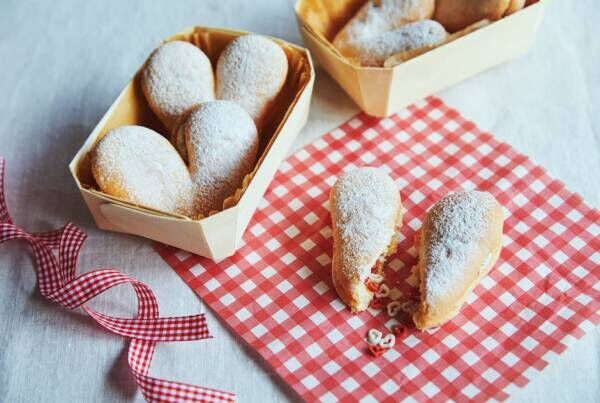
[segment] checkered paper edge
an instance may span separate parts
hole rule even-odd
[[[368,400],[397,400],[506,398],[517,388],[523,386],[554,357],[599,322],[600,214],[526,157],[485,133],[437,98],[430,98],[391,117],[379,120],[360,114],[295,154],[283,164],[249,226],[243,245],[235,256],[215,263],[159,244],[158,252],[225,322],[239,334],[306,400],[362,399]],[[380,166],[396,178],[407,209],[399,255],[389,263],[392,272],[415,261],[412,237],[428,207],[447,192],[463,188],[479,188],[491,191],[506,208],[504,252],[496,267],[475,291],[458,318],[435,333],[426,336],[413,332],[379,360],[372,360],[362,352],[365,330],[386,321],[377,311],[357,316],[349,315],[334,294],[327,274],[330,263],[331,233],[326,206],[328,191],[341,170],[362,165]]]
[[[158,303],[151,289],[145,284],[125,275],[115,269],[101,269],[86,273],[78,277],[76,273],[77,257],[86,237],[84,233],[70,223],[60,230],[40,233],[28,233],[13,224],[8,211],[4,190],[4,175],[5,161],[0,157],[0,244],[11,240],[20,239],[29,243],[33,250],[36,263],[36,274],[40,293],[48,299],[59,304],[68,309],[82,308],[101,326],[109,331],[132,339],[128,353],[128,363],[139,386],[146,400],[152,402],[172,402],[187,401],[210,402],[234,402],[234,395],[223,391],[154,378],[148,374],[156,343],[160,341],[174,341],[197,340],[211,338],[204,315],[166,318],[159,316]],[[129,282],[132,286],[138,299],[138,312],[136,318],[120,318],[102,314],[85,305],[88,301],[112,287]]]

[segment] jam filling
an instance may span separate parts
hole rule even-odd
[[[382,273],[384,265],[384,260],[382,259],[378,259],[378,260],[371,270],[371,273],[376,274]]]
[[[374,293],[378,291],[379,286],[380,285],[368,277],[365,281],[365,285],[369,291],[373,292]]]

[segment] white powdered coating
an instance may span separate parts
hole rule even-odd
[[[199,48],[187,42],[181,41],[173,41],[162,45],[151,54],[143,70],[141,83],[144,94],[150,106],[170,132],[173,129],[178,118],[196,104],[215,99],[214,77],[210,60]]]
[[[166,138],[151,130],[140,126],[122,126],[107,133],[97,144],[93,152],[92,169],[96,181],[102,191],[123,198],[139,205],[163,211],[189,215],[192,202],[193,184],[187,168],[178,154]]]
[[[238,103],[247,111],[254,121],[258,129],[261,130],[266,115],[272,103],[283,86],[287,77],[288,67],[287,56],[281,47],[271,40],[259,35],[244,35],[233,40],[222,52],[219,58],[216,69],[217,85],[217,98]]]
[[[412,22],[416,20],[428,18],[427,12],[428,8],[422,4],[431,0],[383,0],[375,1],[374,0],[366,3],[343,29],[358,35],[374,36],[386,31],[393,30],[408,22]]]
[[[199,212],[206,216],[210,211],[222,210],[222,205],[225,198],[234,194],[235,190],[241,186],[244,177],[254,169],[258,148],[258,137],[256,128],[250,116],[238,104],[228,101],[211,101],[203,104],[191,112],[185,123],[185,131],[190,172],[196,187],[196,207]]]
[[[388,57],[394,54],[412,48],[403,48],[401,44],[396,46],[399,50],[393,51],[394,43],[407,41],[402,35],[389,35],[395,30],[409,23],[429,18],[433,15],[434,5],[434,0],[382,0],[378,1],[368,1],[334,38],[333,44],[343,54],[366,66],[381,66]],[[431,34],[430,42],[436,35]],[[435,26],[435,31],[439,32],[439,27]],[[387,53],[387,57],[382,57]]]
[[[436,21],[432,20],[423,20],[405,25],[393,31],[385,32],[371,37],[363,36],[357,36],[355,46],[358,51],[357,56],[357,60],[361,65],[370,66],[382,66],[387,59],[397,53],[403,52],[428,46],[433,46],[445,40],[448,35],[443,26]]]
[[[341,263],[345,275],[349,278],[357,278],[362,282],[370,273],[372,268],[381,254],[386,252],[389,243],[395,233],[396,220],[400,203],[399,193],[393,180],[387,175],[376,168],[366,167],[344,173],[337,181],[333,188],[332,200],[335,211],[335,224],[340,237]]]
[[[423,225],[424,230],[422,242],[424,248],[423,252],[424,266],[427,271],[424,278],[425,301],[430,303],[444,296],[446,292],[464,281],[464,270],[469,266],[469,261],[477,250],[490,225],[488,217],[490,211],[497,203],[492,195],[486,192],[470,191],[451,194],[445,197],[435,204],[427,214],[426,221]]]

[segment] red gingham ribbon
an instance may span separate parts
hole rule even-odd
[[[115,269],[100,269],[76,277],[77,257],[87,235],[70,223],[58,230],[39,233],[28,233],[13,224],[8,212],[4,190],[4,159],[0,157],[0,244],[13,239],[21,239],[30,243],[34,253],[37,267],[36,274],[40,293],[45,297],[69,309],[81,307],[101,326],[112,332],[132,339],[128,353],[128,363],[146,400],[152,402],[170,402],[191,401],[214,402],[233,402],[235,396],[228,392],[159,379],[147,376],[157,341],[185,341],[211,338],[204,314],[181,317],[160,318],[158,304],[152,291],[146,284],[125,275]],[[85,306],[86,302],[112,287],[124,283],[131,283],[138,298],[138,312],[136,318],[121,318],[108,316]],[[52,252],[58,250],[57,258]]]

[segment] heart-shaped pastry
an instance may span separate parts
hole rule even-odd
[[[194,106],[203,102],[214,100],[215,96],[214,87],[214,76],[211,63],[207,56],[197,47],[190,43],[182,41],[174,41],[163,44],[152,53],[143,69],[141,79],[141,86],[144,94],[151,108],[167,129],[171,133],[182,116]]]
[[[283,87],[288,73],[288,59],[282,48],[272,40],[259,35],[250,34],[238,37],[229,44],[221,53],[216,67],[217,95],[218,99],[236,102],[244,108],[253,119],[259,132],[263,129],[275,99]]]
[[[412,316],[417,329],[427,329],[439,326],[457,315],[461,306],[471,291],[489,271],[499,257],[502,245],[503,217],[502,207],[491,194],[485,192],[469,191],[451,194],[443,198],[431,208],[423,222],[417,248],[419,261],[417,266],[420,278],[421,299],[417,312]]]
[[[387,175],[376,168],[366,167],[347,172],[341,175],[332,188],[330,198],[333,232],[333,248],[332,271],[333,283],[338,294],[354,313],[366,309],[380,285],[372,287],[373,277],[377,276],[381,281],[385,258],[396,250],[397,242],[397,230],[401,224],[402,210],[400,195],[393,180]]]
[[[234,194],[237,189],[242,186],[242,182],[245,176],[251,172],[255,164],[258,150],[258,137],[256,128],[252,119],[238,104],[228,101],[214,101],[201,104],[190,112],[182,127],[186,142],[190,174],[196,186],[196,211],[206,216],[212,211],[221,210],[225,198]]]
[[[470,25],[482,20],[498,20],[504,16],[513,0],[436,0],[435,19],[439,22],[450,32],[454,32],[462,30]]]
[[[396,53],[431,45],[441,42],[445,37],[445,30],[432,20],[425,21],[433,16],[435,5],[435,0],[373,0],[367,2],[356,14],[337,34],[332,43],[345,57],[357,64],[365,66],[382,66],[386,59]],[[418,21],[418,24],[407,28],[406,26]]]
[[[94,177],[100,189],[104,192],[140,205],[166,212],[188,215],[192,215],[193,195],[193,184],[187,168],[179,155],[167,139],[161,135],[147,128],[139,126],[122,126],[108,132],[97,144],[91,155],[91,169]]]

